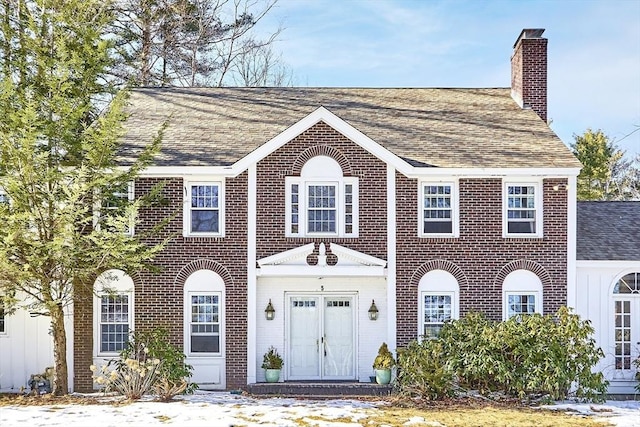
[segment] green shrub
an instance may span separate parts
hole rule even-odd
[[[404,397],[431,400],[440,399],[454,394],[455,386],[453,371],[447,366],[443,351],[442,341],[436,340],[411,341],[406,348],[399,350],[398,357],[398,370],[395,387],[398,394]]]
[[[575,395],[580,398],[595,400],[602,399],[608,384],[600,372],[595,373],[591,370],[604,354],[591,337],[594,331],[589,321],[583,321],[567,308],[561,308],[555,316],[534,314],[513,317],[503,322],[494,322],[477,313],[472,313],[459,320],[445,324],[439,337],[449,367],[456,375],[460,385],[465,388],[477,389],[481,392],[498,391],[521,398],[545,395],[553,399],[565,399],[573,387]]]
[[[105,391],[115,391],[133,400],[138,399],[144,395],[152,392],[162,400],[171,400],[174,396],[184,393],[193,393],[197,388],[197,384],[188,382],[192,374],[193,367],[185,363],[186,357],[182,351],[168,341],[168,332],[163,328],[157,328],[147,332],[132,332],[126,348],[120,353],[120,357],[109,362],[106,366],[102,367],[99,374],[94,374],[94,379],[97,383],[105,386]],[[96,368],[92,366],[92,371],[97,372]]]
[[[387,344],[383,342],[379,348],[378,353],[374,360],[372,367],[375,369],[383,370],[384,369],[392,369],[396,363],[392,353],[388,348]]]

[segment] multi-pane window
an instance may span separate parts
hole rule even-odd
[[[506,185],[506,210],[507,234],[525,234],[534,235],[538,232],[537,227],[538,205],[536,190],[536,186],[532,184],[530,185]]]
[[[343,236],[357,236],[358,213],[357,184],[357,178],[344,178],[343,182],[311,182],[296,178],[287,178],[287,235],[294,236],[325,234]]]
[[[100,315],[99,319],[100,325],[100,352],[118,352],[124,349],[128,341],[130,326],[130,304],[129,295],[115,294],[113,295],[104,295],[100,297]]]
[[[6,333],[6,329],[5,314],[4,306],[1,302],[0,304],[0,334],[2,334]]]
[[[213,293],[211,294],[190,294],[190,309],[191,315],[189,327],[190,337],[190,353],[220,353],[220,294]]]
[[[422,234],[442,234],[451,235],[453,232],[453,184],[442,184],[427,184],[423,185],[422,210]]]
[[[509,318],[518,315],[527,314],[531,314],[536,312],[536,298],[535,294],[507,294],[507,318]]]
[[[428,294],[424,293],[422,298],[423,306],[423,336],[428,339],[438,337],[445,322],[452,319],[453,307],[453,294]]]
[[[291,187],[290,201],[291,211],[291,223],[290,225],[291,233],[296,234],[299,232],[299,184],[292,184]]]
[[[307,188],[307,231],[310,233],[336,233],[336,217],[337,213],[336,198],[336,185],[309,185]]]
[[[631,353],[631,335],[632,331],[631,326],[631,300],[624,300],[622,301],[614,301],[614,319],[615,323],[614,332],[614,339],[615,347],[614,354],[616,370],[627,370],[631,369],[632,358]]]
[[[96,227],[100,229],[111,231],[122,231],[127,234],[132,234],[133,230],[134,218],[127,217],[126,212],[128,206],[134,197],[133,183],[124,183],[112,188],[104,191],[99,195],[100,205],[97,211],[97,220]]]
[[[221,207],[222,203],[221,196],[221,185],[218,183],[200,183],[190,185],[189,189],[190,199],[189,205],[188,234],[221,234]]]
[[[626,275],[619,279],[615,285],[613,291],[615,300],[614,301],[614,364],[616,370],[630,370],[634,368],[633,361],[637,356],[633,354],[637,347],[634,347],[634,340],[633,335],[637,334],[638,322],[633,320],[638,317],[637,309],[640,305],[637,303],[640,298],[640,272],[633,272]]]

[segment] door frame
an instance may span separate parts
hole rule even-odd
[[[609,312],[611,313],[609,317],[608,327],[610,336],[609,343],[611,350],[613,366],[612,373],[608,379],[611,381],[635,381],[635,377],[636,369],[632,362],[638,357],[640,357],[640,322],[640,295],[634,294],[625,295],[617,294],[611,294],[612,298],[609,299]],[[616,369],[615,364],[615,360],[616,356],[615,351],[616,342],[615,331],[615,302],[630,301],[630,325],[631,333],[630,337],[631,353],[631,367],[629,370],[623,369]]]
[[[326,304],[325,300],[334,297],[350,297],[353,305],[352,314],[353,346],[352,361],[353,371],[353,375],[348,377],[337,377],[333,376],[329,377],[324,375],[324,358],[320,353],[318,359],[320,364],[319,369],[320,375],[316,377],[292,378],[290,371],[290,364],[284,371],[284,380],[303,381],[311,380],[324,381],[340,381],[357,380],[359,367],[358,362],[358,343],[359,339],[358,324],[358,291],[284,291],[285,311],[285,329],[284,337],[285,349],[284,353],[285,359],[285,366],[290,354],[291,336],[290,324],[291,318],[291,298],[302,297],[319,297],[319,304],[322,308],[319,314],[317,334],[319,338],[323,335],[325,318]]]

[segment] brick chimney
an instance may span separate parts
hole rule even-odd
[[[541,37],[545,29],[523,29],[514,45],[514,49],[511,59],[511,82],[512,98],[523,108],[529,108],[535,111],[541,119],[547,123],[547,39]]]

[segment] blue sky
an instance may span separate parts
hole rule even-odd
[[[279,0],[277,6],[265,19],[262,29],[275,28],[279,23],[285,28],[276,47],[285,63],[293,70],[296,86],[347,87],[508,87],[510,83],[510,57],[515,40],[523,28],[546,28],[544,36],[549,39],[548,86],[549,116],[552,128],[566,144],[573,142],[573,134],[581,134],[588,128],[601,129],[629,154],[640,153],[640,0],[473,1],[387,0]]]

